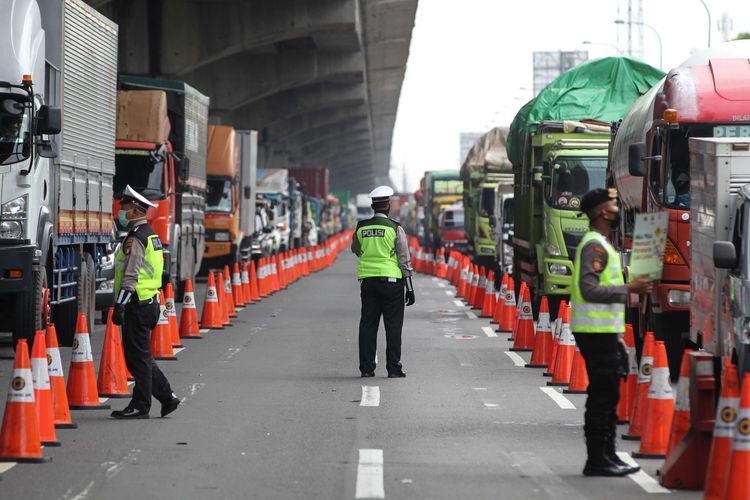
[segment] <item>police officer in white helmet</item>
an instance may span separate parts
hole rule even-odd
[[[387,186],[379,186],[368,195],[372,200],[372,207],[375,213],[373,217],[359,222],[354,233],[351,248],[358,257],[358,275],[361,291],[361,316],[359,328],[359,366],[362,377],[374,377],[378,327],[382,315],[386,333],[386,366],[389,378],[401,378],[406,376],[401,366],[401,336],[405,306],[414,305],[415,295],[411,277],[413,271],[411,264],[406,234],[400,224],[387,216],[390,210],[390,198],[394,193],[393,189]]]

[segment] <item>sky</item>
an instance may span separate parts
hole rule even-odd
[[[419,0],[409,57],[395,124],[391,160],[391,177],[401,190],[404,169],[407,177],[407,191],[415,191],[425,170],[458,169],[463,159],[459,159],[459,134],[463,131],[485,131],[495,126],[509,125],[519,108],[532,97],[533,51],[588,50],[590,59],[617,55],[619,30],[620,40],[619,49],[626,54],[626,30],[614,23],[618,16],[618,3],[622,17],[626,11],[627,0],[576,0],[565,2],[551,0],[519,1],[491,0]],[[641,0],[643,7],[643,22],[659,33],[662,41],[662,70],[669,70],[708,44],[708,16],[700,0]],[[704,0],[712,16],[711,43],[713,47],[723,40],[718,24],[725,13],[731,21],[730,36],[735,36],[737,32],[750,32],[750,10],[747,0]],[[660,60],[659,42],[653,31],[647,27],[643,29],[644,61],[658,68]],[[634,8],[639,1],[631,0]]]

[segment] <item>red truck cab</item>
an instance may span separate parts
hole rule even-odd
[[[467,241],[464,230],[464,208],[462,204],[455,204],[445,208],[440,215],[439,223],[442,245],[447,250],[457,250],[463,252],[467,251]]]

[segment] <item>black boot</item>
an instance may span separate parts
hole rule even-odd
[[[604,453],[605,447],[605,442],[600,439],[595,439],[587,438],[586,442],[588,458],[582,473],[586,476],[596,476],[619,477],[627,475],[629,473],[625,467],[621,467],[612,462]]]
[[[627,470],[626,474],[631,474],[636,472],[641,469],[639,465],[631,465],[627,463],[620,459],[616,452],[616,435],[611,433],[605,443],[605,456],[612,462],[616,465],[623,468]]]

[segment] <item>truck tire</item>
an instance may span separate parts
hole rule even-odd
[[[36,330],[42,329],[45,322],[41,316],[45,313],[43,305],[44,297],[44,291],[47,287],[47,279],[46,268],[41,265],[38,271],[33,271],[32,280],[32,291],[17,295],[16,300],[15,323],[13,330],[13,345],[15,349],[18,339],[26,339],[31,346]]]

